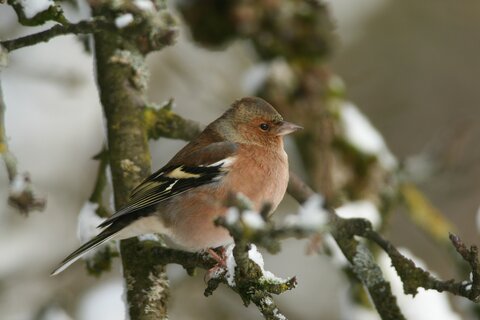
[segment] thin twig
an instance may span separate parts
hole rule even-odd
[[[102,17],[98,17],[93,19],[81,21],[77,23],[67,24],[59,24],[54,26],[47,30],[14,39],[2,41],[0,43],[4,48],[11,52],[11,51],[43,42],[47,42],[53,38],[58,36],[70,34],[86,34],[99,32],[105,29],[113,28],[113,23],[108,21]]]
[[[107,173],[108,165],[109,161],[107,148],[104,146],[100,152],[93,158],[99,161],[99,165],[96,179],[93,191],[88,201],[98,204],[98,208],[96,212],[100,217],[107,217],[111,216],[110,210],[104,205],[103,196],[104,190],[107,185]]]
[[[4,100],[1,85],[1,81],[0,83],[0,150],[8,175],[9,183],[10,187],[9,192],[8,203],[13,207],[20,211],[20,213],[27,214],[31,211],[36,210],[42,211],[45,207],[46,203],[45,199],[37,197],[34,194],[29,173],[18,173],[17,162],[14,155],[9,150],[5,127],[5,115],[6,105]]]

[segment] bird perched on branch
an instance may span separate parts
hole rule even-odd
[[[288,160],[283,144],[283,137],[301,128],[297,125],[284,121],[280,114],[266,101],[255,97],[247,97],[236,101],[223,115],[206,127],[202,133],[184,147],[162,168],[147,178],[134,189],[127,204],[117,212],[98,226],[103,231],[65,258],[52,274],[58,274],[86,253],[111,239],[123,239],[149,233],[157,233],[164,234],[185,250],[196,251],[227,245],[233,241],[227,230],[214,225],[214,219],[227,213],[226,200],[230,193],[242,193],[251,200],[254,210],[259,211],[265,203],[271,204],[271,212],[275,209],[285,194],[289,177]]]

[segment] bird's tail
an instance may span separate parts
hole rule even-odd
[[[101,245],[114,237],[122,229],[111,225],[105,229],[99,234],[92,239],[81,246],[76,250],[66,257],[55,269],[51,274],[51,276],[55,276],[63,271],[80,258],[87,253]]]

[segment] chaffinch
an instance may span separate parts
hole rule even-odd
[[[289,177],[288,160],[283,143],[283,136],[298,130],[300,126],[284,121],[280,114],[267,102],[257,97],[247,97],[236,101],[232,105],[224,114],[206,127],[202,133],[184,147],[162,168],[147,178],[132,190],[130,199],[125,206],[98,226],[103,231],[65,258],[52,274],[58,274],[86,253],[111,239],[124,239],[148,233],[159,233],[165,235],[184,250],[196,251],[223,246],[234,242],[226,229],[215,226],[213,221],[227,212],[226,199],[230,193],[242,193],[250,199],[257,212],[266,203],[271,204],[271,211],[275,210],[285,194]]]

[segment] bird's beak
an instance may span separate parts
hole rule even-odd
[[[276,136],[283,136],[299,130],[304,128],[300,126],[289,122],[283,121],[282,120],[280,124],[277,128]]]

